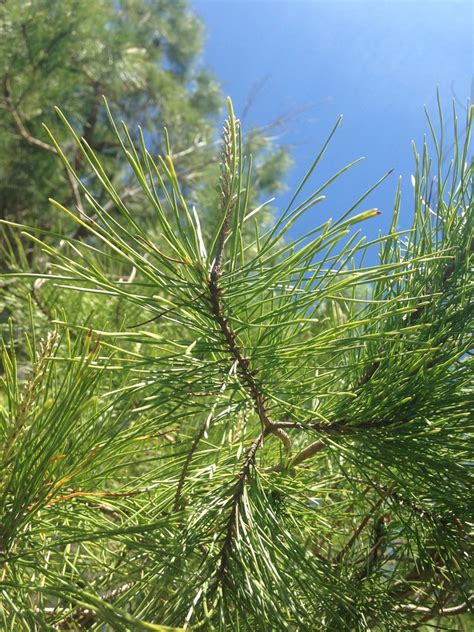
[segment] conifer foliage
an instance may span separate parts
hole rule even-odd
[[[85,240],[49,235],[14,224],[51,261],[43,272],[11,271],[15,278],[40,279],[45,288],[42,318],[48,318],[49,334],[37,340],[35,299],[28,304],[33,326],[22,334],[30,368],[25,375],[26,358],[16,356],[18,332],[13,318],[2,352],[0,523],[0,626],[6,630],[92,629],[99,630],[399,630],[434,625],[466,630],[473,599],[469,576],[472,472],[472,338],[473,168],[469,152],[473,110],[469,109],[463,130],[455,127],[451,161],[447,169],[442,138],[429,118],[435,157],[415,151],[413,226],[399,230],[400,189],[396,193],[390,233],[367,242],[360,236],[358,224],[377,221],[378,210],[364,208],[367,190],[341,218],[323,223],[295,241],[287,240],[290,227],[322,200],[324,191],[350,164],[300,202],[300,196],[341,121],[336,124],[289,205],[270,228],[260,227],[257,208],[249,207],[251,160],[242,155],[241,128],[229,101],[229,115],[224,127],[217,228],[208,237],[198,208],[189,205],[177,177],[170,146],[155,161],[140,131],[138,144],[109,118],[115,137],[154,216],[159,245],[139,223],[86,140],[80,138],[59,111],[91,178],[81,179],[51,132],[48,137],[80,191],[85,207],[80,214],[51,199],[52,204],[88,232]],[[78,295],[89,301],[90,317],[78,323],[73,302]],[[101,187],[120,214],[111,214],[93,193]],[[364,265],[365,253],[378,248],[379,263]]]

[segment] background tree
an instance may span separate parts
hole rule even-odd
[[[92,149],[61,116],[89,171],[87,180],[74,172],[74,151],[61,159],[87,200],[82,215],[54,200],[53,206],[91,234],[93,242],[66,237],[54,246],[35,228],[26,234],[53,262],[43,281],[68,294],[124,300],[120,328],[95,311],[85,323],[70,300],[44,340],[35,340],[35,326],[24,332],[32,370],[20,380],[15,345],[4,345],[0,511],[1,616],[4,629],[120,629],[299,630],[395,630],[453,626],[468,630],[473,603],[470,538],[472,471],[473,164],[469,155],[473,107],[469,108],[463,144],[456,130],[453,157],[445,173],[442,139],[432,131],[435,156],[416,152],[412,229],[397,230],[401,190],[397,190],[390,233],[366,244],[356,228],[363,221],[377,221],[377,209],[359,210],[371,189],[360,196],[342,217],[316,227],[294,242],[284,242],[291,225],[320,201],[325,185],[300,202],[301,184],[288,207],[273,225],[262,229],[248,197],[249,161],[242,155],[239,124],[231,108],[224,128],[219,187],[219,222],[207,238],[202,232],[202,217],[187,200],[169,154],[155,157],[122,130],[115,134],[163,236],[159,248],[104,172]],[[118,216],[105,211],[95,187],[114,202]],[[365,266],[364,258],[369,248],[379,248],[379,263]],[[335,317],[322,321],[321,305],[334,305]],[[308,171],[307,180],[324,155],[325,146]],[[440,186],[431,200],[433,172]],[[60,152],[54,133],[47,140]]]
[[[64,231],[69,225],[67,219],[58,227],[58,216],[50,213],[46,200],[54,193],[80,210],[84,203],[80,189],[63,168],[41,125],[56,126],[54,106],[60,104],[79,133],[95,152],[112,181],[125,186],[123,194],[137,215],[141,213],[143,199],[121,150],[107,123],[101,95],[107,97],[117,118],[129,123],[135,141],[138,123],[147,130],[147,142],[150,152],[164,151],[165,141],[163,127],[168,126],[171,151],[183,186],[193,192],[195,204],[205,203],[210,216],[215,199],[215,123],[222,101],[218,84],[211,75],[197,64],[202,47],[203,27],[184,0],[32,0],[7,0],[0,5],[0,217],[32,223],[47,228],[53,225]],[[268,155],[271,140],[261,134],[254,137],[253,150],[260,149],[261,162],[254,195],[274,192],[281,182],[280,176],[287,165],[286,153],[278,149]],[[77,173],[85,177],[86,166],[81,153],[76,151],[71,160]],[[68,137],[58,128],[58,135],[67,154],[70,146]],[[100,188],[96,192],[102,202]]]
[[[83,226],[76,224],[63,214],[51,210],[47,197],[56,196],[81,215],[86,202],[81,184],[85,184],[109,213],[117,213],[116,200],[108,198],[100,184],[90,178],[89,164],[60,124],[53,107],[60,103],[78,133],[94,152],[113,186],[120,187],[122,199],[156,245],[162,243],[154,215],[108,121],[102,95],[106,95],[116,118],[125,121],[135,142],[139,140],[138,124],[146,130],[146,143],[152,155],[169,153],[188,199],[200,210],[203,234],[210,235],[218,222],[218,147],[215,126],[223,101],[217,81],[197,63],[202,49],[203,27],[184,0],[20,0],[8,0],[0,4],[0,211],[0,217],[94,242],[95,237]],[[102,314],[104,322],[114,322],[118,328],[122,318],[121,298],[110,300],[104,308],[102,297],[73,296],[37,281],[11,278],[0,285],[0,329],[4,330],[8,315],[14,314],[19,331],[26,323],[28,297],[32,297],[38,310],[34,324],[41,336],[53,316],[52,306],[58,316],[63,305],[71,300],[84,319],[93,312]],[[276,146],[268,134],[260,129],[249,133],[246,150],[254,155],[254,170],[247,189],[251,205],[279,190],[289,158],[285,150]],[[0,270],[44,272],[51,262],[33,245],[20,243],[21,238],[1,231],[0,236]],[[79,178],[79,183],[64,167],[42,124],[54,129]],[[122,271],[115,261],[108,260],[109,274],[130,276],[131,269]],[[271,216],[270,207],[260,214],[262,224]],[[168,138],[163,126],[168,126]]]

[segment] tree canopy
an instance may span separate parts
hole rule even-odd
[[[147,145],[152,154],[162,151],[166,142],[164,128],[167,127],[176,169],[182,184],[208,212],[209,222],[214,214],[215,192],[216,117],[221,110],[222,98],[217,81],[199,62],[203,39],[203,27],[184,0],[90,0],[86,2],[75,0],[5,0],[0,7],[0,217],[51,228],[52,215],[47,208],[47,198],[54,195],[81,210],[84,203],[80,188],[62,167],[42,125],[56,126],[54,106],[60,105],[79,134],[94,151],[114,184],[124,185],[122,194],[138,216],[144,204],[129,166],[108,124],[102,97],[106,96],[117,117],[135,129],[137,123],[147,130]],[[258,164],[253,191],[256,197],[275,192],[281,184],[281,176],[288,165],[288,154],[281,148],[276,147],[269,135],[255,130],[248,139]],[[85,179],[87,167],[79,151],[72,158],[74,170]],[[70,138],[58,127],[55,132],[67,153]],[[72,226],[67,219],[55,217],[56,227],[63,231]],[[93,192],[101,196],[101,188]]]

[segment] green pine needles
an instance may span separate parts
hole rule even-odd
[[[340,219],[327,221],[293,242],[287,239],[290,227],[324,198],[323,191],[352,165],[346,166],[301,202],[300,192],[315,170],[340,122],[336,124],[286,210],[271,227],[258,221],[261,208],[249,207],[252,160],[242,155],[241,128],[230,103],[224,130],[216,228],[211,237],[177,178],[169,142],[164,156],[152,157],[139,130],[139,146],[110,119],[116,138],[149,207],[147,223],[138,222],[86,139],[80,139],[59,110],[90,174],[79,178],[51,132],[50,140],[85,201],[80,213],[51,202],[81,226],[84,241],[12,224],[4,255],[11,271],[3,276],[3,299],[12,316],[2,350],[0,521],[0,629],[5,630],[177,630],[264,631],[468,629],[473,600],[469,569],[472,474],[473,172],[470,150],[473,107],[460,130],[454,113],[453,143],[446,162],[448,135],[440,111],[439,134],[428,116],[435,158],[415,150],[413,226],[399,230],[400,188],[396,192],[392,225],[388,234],[366,242],[357,226],[378,216],[377,209],[363,210],[369,188]],[[379,263],[364,264],[367,251],[379,249]],[[101,187],[112,204],[104,205],[91,193]]]

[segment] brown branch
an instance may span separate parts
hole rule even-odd
[[[274,425],[269,416],[266,401],[255,378],[256,372],[250,366],[250,359],[244,355],[240,347],[237,342],[237,337],[224,315],[221,299],[221,291],[217,284],[218,276],[213,279],[211,273],[211,279],[208,285],[210,293],[212,312],[219,327],[226,341],[228,349],[236,361],[238,372],[240,374],[242,381],[254,402],[254,406],[262,425],[262,429],[270,432],[280,439],[288,453],[291,451],[291,442],[290,438],[282,428]]]
[[[317,440],[301,450],[291,461],[291,466],[294,467],[318,453],[326,447],[325,443],[319,440]]]
[[[375,520],[373,531],[373,539],[372,546],[366,557],[365,563],[358,575],[358,579],[361,580],[372,574],[374,568],[382,556],[386,547],[385,544],[385,525],[390,519],[388,514],[384,514]]]
[[[355,390],[358,390],[367,384],[371,379],[377,370],[380,366],[380,361],[375,361],[369,366],[364,374],[355,387]]]
[[[275,435],[277,431],[285,429],[314,430],[323,434],[331,434],[336,433],[341,435],[354,434],[360,430],[369,430],[386,426],[393,422],[389,420],[372,420],[352,426],[347,425],[344,421],[340,422],[325,423],[309,421],[303,422],[296,422],[286,421],[271,423],[269,428]],[[289,462],[288,467],[294,467],[323,450],[327,446],[322,440],[317,440],[304,448]],[[284,468],[282,462],[266,469],[267,472],[281,472]]]
[[[283,463],[281,462],[275,465],[271,466],[264,471],[268,472],[280,472],[286,469],[294,468],[295,467],[304,461],[310,458],[324,449],[326,445],[323,441],[317,440],[301,450],[294,458],[290,460],[286,467],[285,467]],[[272,432],[275,432],[275,427],[273,426]]]
[[[57,152],[54,146],[39,139],[31,135],[23,123],[9,96],[8,92],[6,89],[5,94],[9,110],[12,116],[20,136],[29,144],[37,147],[49,153],[57,155]]]
[[[17,129],[21,137],[29,144],[40,148],[48,152],[57,155],[57,149],[52,145],[34,137],[25,126],[15,105],[12,97],[8,77],[5,77],[3,84],[3,92],[6,105],[8,110],[12,116]]]
[[[290,429],[294,428],[297,429],[315,430],[323,434],[353,434],[360,430],[371,430],[383,427],[396,422],[394,420],[386,419],[378,419],[370,420],[359,423],[353,425],[349,425],[348,420],[344,420],[324,423],[320,421],[306,420],[308,421],[290,421],[274,422],[273,428]]]
[[[335,558],[335,563],[338,564],[343,559],[346,554],[354,545],[357,539],[369,522],[374,512],[378,510],[389,495],[389,490],[385,494],[380,497],[370,510],[364,517],[355,530],[350,538],[344,546],[339,552]]]
[[[235,487],[231,500],[231,512],[227,523],[225,539],[218,558],[219,562],[214,589],[221,583],[225,581],[228,563],[231,554],[232,544],[236,526],[240,502],[243,495],[246,481],[255,458],[255,454],[262,443],[266,432],[264,429],[254,441],[247,452],[246,456],[238,476],[238,480]]]
[[[208,285],[212,313],[226,342],[228,350],[236,361],[237,369],[243,384],[253,400],[254,406],[262,425],[262,430],[271,432],[281,440],[287,452],[291,451],[291,439],[282,428],[275,427],[269,417],[265,398],[255,378],[257,370],[250,368],[250,359],[244,355],[237,341],[237,337],[225,315],[220,284],[225,243],[229,230],[229,223],[238,198],[234,191],[234,173],[237,161],[235,153],[235,132],[238,127],[237,121],[233,130],[231,121],[226,121],[224,128],[224,145],[221,181],[221,205],[224,210],[224,218],[217,239],[215,259],[211,269]]]
[[[444,589],[445,582],[445,578],[439,578],[441,579],[440,583],[443,588],[440,593],[435,596],[437,604],[437,610],[442,610],[451,596],[445,587]],[[418,619],[415,625],[412,626],[414,630],[430,620],[433,616],[430,610],[428,613]],[[416,605],[418,605],[424,608],[423,604],[430,598],[431,594],[424,591],[424,595],[419,602],[418,600]],[[431,590],[433,588],[430,586]]]
[[[158,484],[153,484],[141,489],[122,492],[103,492],[81,491],[71,491],[70,493],[54,498],[51,500],[45,499],[48,501],[45,506],[50,507],[59,503],[71,500],[77,498],[82,498],[86,499],[91,497],[98,498],[121,498],[134,497],[148,492],[155,488]]]

